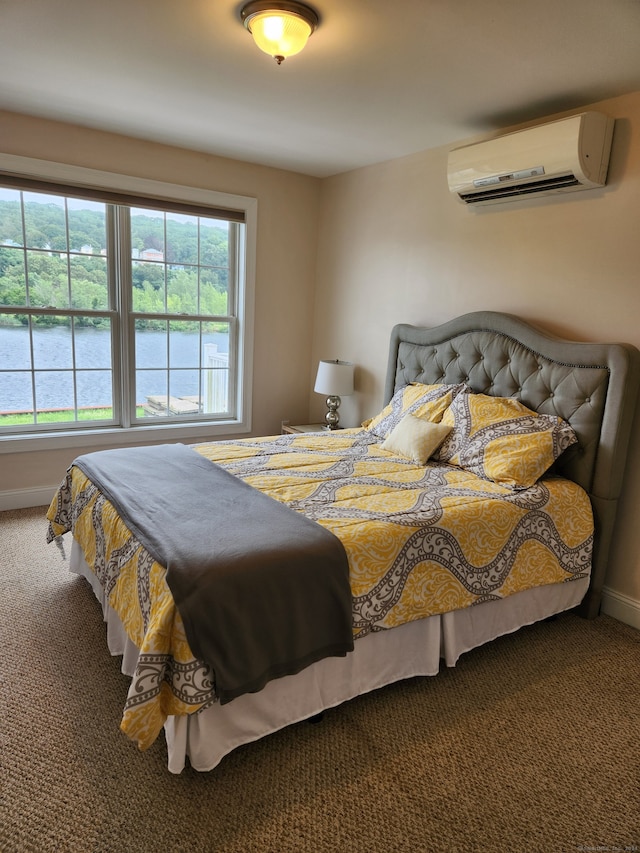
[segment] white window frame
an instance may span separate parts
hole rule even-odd
[[[134,444],[143,441],[194,440],[244,434],[251,431],[252,374],[254,327],[255,272],[257,226],[257,198],[235,195],[48,161],[0,153],[0,171],[16,176],[64,184],[70,187],[70,196],[74,186],[100,189],[146,197],[151,202],[157,198],[159,207],[168,199],[218,209],[243,211],[245,220],[244,252],[239,260],[244,266],[239,275],[237,315],[241,338],[238,354],[238,374],[239,384],[236,417],[212,421],[199,420],[193,423],[154,423],[130,427],[78,428],[58,432],[8,435],[0,437],[0,454],[17,452]]]

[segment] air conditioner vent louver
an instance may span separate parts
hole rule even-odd
[[[503,203],[549,195],[555,195],[603,187],[606,181],[614,124],[614,120],[603,113],[589,111],[450,150],[448,156],[447,177],[450,191],[462,203],[470,207]]]
[[[579,185],[580,183],[574,175],[568,175],[550,178],[532,183],[517,184],[510,186],[502,186],[495,189],[472,193],[460,193],[460,198],[468,204],[488,201],[492,199],[505,199],[525,195],[539,193],[545,190],[560,189]]]

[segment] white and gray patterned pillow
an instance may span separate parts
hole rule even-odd
[[[380,413],[373,418],[363,422],[362,426],[382,439],[386,438],[389,434],[399,423],[404,416],[408,414],[436,423],[440,422],[444,413],[449,407],[456,396],[462,392],[468,390],[465,384],[442,384],[428,385],[417,383],[411,383],[395,392],[391,401]]]
[[[513,489],[523,489],[532,486],[553,464],[566,449],[578,441],[572,427],[559,417],[539,413],[531,410],[515,399],[470,393],[457,396],[444,414],[442,423],[452,426],[452,431],[434,455],[434,460],[448,463],[468,470],[483,478]]]

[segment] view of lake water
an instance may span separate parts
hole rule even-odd
[[[112,402],[110,378],[110,333],[106,330],[82,328],[75,331],[75,353],[76,365],[79,369],[97,371],[83,376],[85,389],[82,396],[90,395],[90,400],[81,400],[80,405],[110,406]],[[165,393],[165,374],[152,373],[149,368],[167,367],[167,336],[161,331],[136,332],[137,390],[137,401],[142,403],[147,396]],[[194,332],[171,332],[171,394],[176,397],[194,395],[197,391],[197,372],[191,368],[198,364],[199,336]],[[63,327],[34,329],[34,357],[36,369],[65,370],[72,366],[71,331]],[[29,368],[29,333],[25,327],[0,327],[0,370],[14,370]],[[0,412],[32,410],[31,386],[16,374],[0,373]],[[73,395],[66,383],[57,381],[51,375],[43,374],[37,382],[37,403],[39,409],[74,407]],[[221,353],[228,353],[228,333],[203,334],[203,343],[215,343]]]

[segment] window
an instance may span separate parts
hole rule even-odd
[[[248,427],[250,305],[247,269],[247,210],[201,204],[203,194],[219,202],[220,196],[179,187],[181,198],[153,198],[105,190],[83,189],[0,174],[0,436],[37,436],[83,431],[139,431],[147,427],[220,425],[219,432]],[[198,194],[197,204],[183,197]]]

